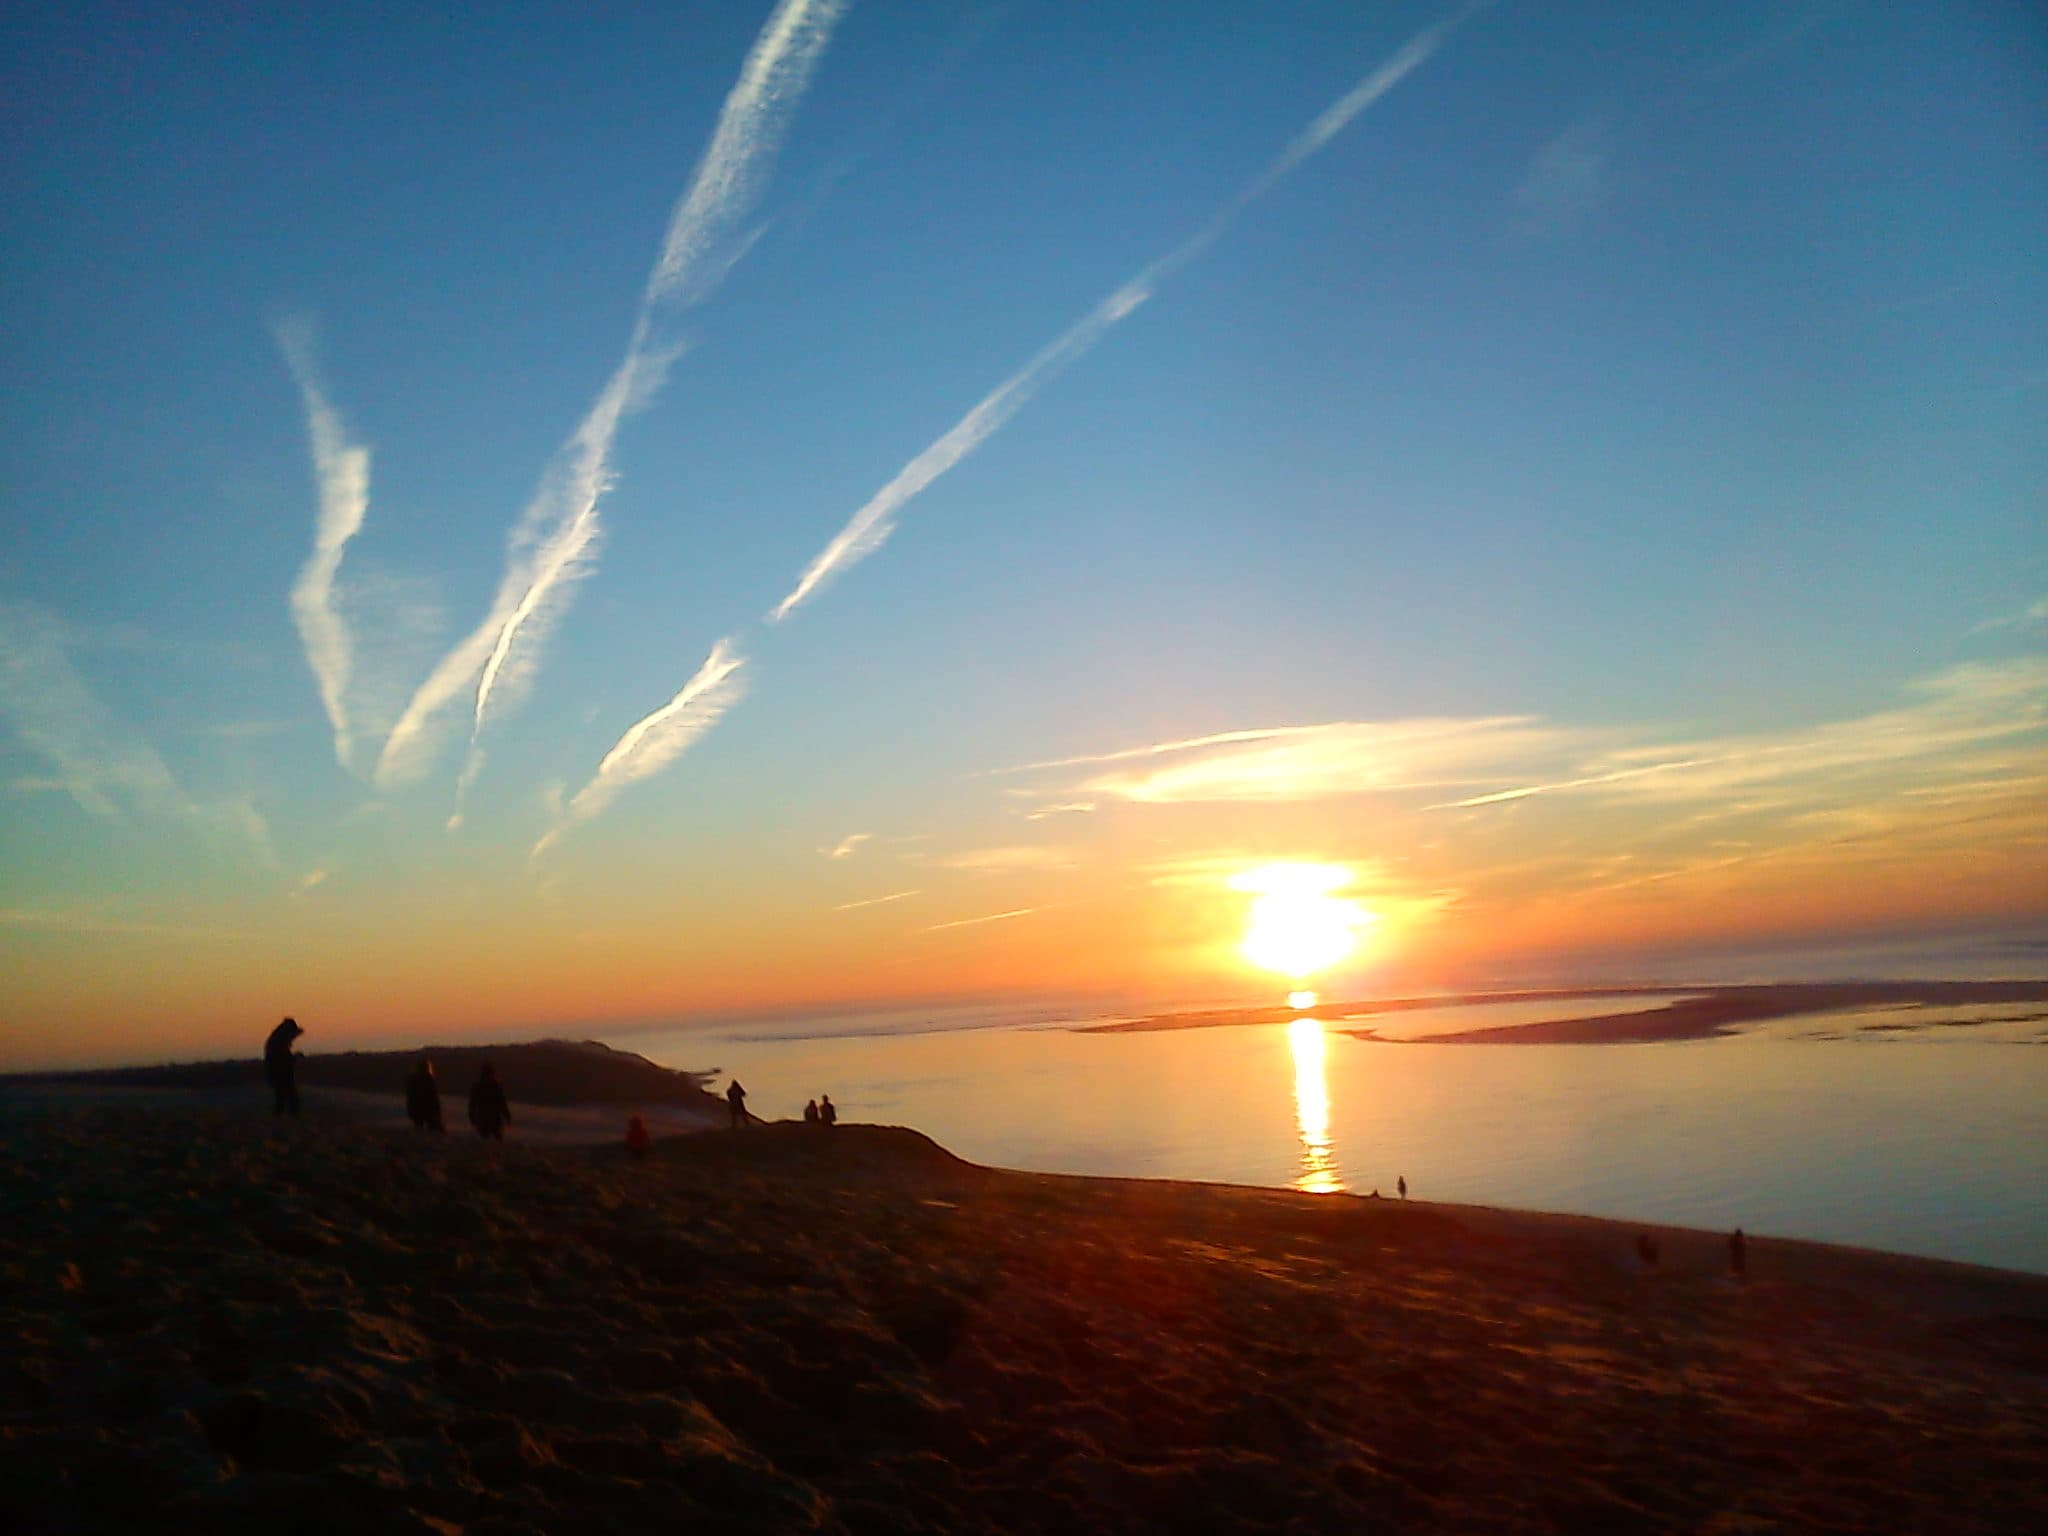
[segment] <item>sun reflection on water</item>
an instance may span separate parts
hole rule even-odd
[[[1329,1131],[1329,1101],[1325,1068],[1325,1043],[1322,1022],[1309,1016],[1293,1020],[1287,1027],[1295,1071],[1295,1098],[1297,1125],[1301,1146],[1301,1172],[1292,1184],[1304,1192],[1323,1194],[1343,1192],[1344,1186],[1334,1158]]]

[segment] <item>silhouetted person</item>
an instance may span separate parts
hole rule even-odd
[[[298,1116],[300,1107],[295,1078],[296,1065],[292,1045],[304,1032],[294,1019],[287,1017],[267,1036],[264,1053],[264,1072],[274,1094],[274,1114]]]
[[[819,1107],[816,1100],[809,1100],[805,1106],[803,1119],[808,1124],[817,1124],[820,1120]]]
[[[1746,1239],[1742,1230],[1738,1226],[1728,1240],[1729,1261],[1731,1273],[1738,1277],[1746,1277]]]
[[[438,1086],[431,1061],[423,1059],[406,1083],[406,1103],[408,1116],[416,1130],[429,1130],[442,1134],[445,1130]]]
[[[1404,1200],[1408,1198],[1408,1188],[1404,1174],[1397,1179],[1397,1191],[1400,1198]]]
[[[744,1127],[748,1118],[748,1112],[745,1107],[746,1092],[738,1080],[734,1079],[726,1091],[725,1096],[729,1106],[730,1126],[734,1128]]]
[[[822,1124],[829,1127],[836,1124],[837,1116],[837,1111],[828,1094],[821,1096],[819,1103],[819,1117]]]
[[[478,1077],[470,1092],[468,1111],[469,1119],[482,1138],[502,1140],[504,1128],[511,1120],[508,1102],[491,1066],[486,1064],[481,1069]]]
[[[1641,1262],[1647,1267],[1656,1267],[1659,1262],[1659,1250],[1657,1242],[1647,1234],[1637,1236],[1636,1251]]]
[[[637,1115],[630,1116],[626,1132],[625,1143],[630,1156],[636,1160],[645,1159],[651,1143],[651,1138],[641,1116]]]

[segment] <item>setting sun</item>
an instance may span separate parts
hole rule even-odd
[[[1377,919],[1359,903],[1330,894],[1351,884],[1351,870],[1335,864],[1275,863],[1249,870],[1231,879],[1232,888],[1254,895],[1241,952],[1255,966],[1299,980],[1344,959],[1356,949],[1358,931]]]

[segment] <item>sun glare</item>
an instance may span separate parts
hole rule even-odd
[[[1241,952],[1254,966],[1296,979],[1303,979],[1345,958],[1356,948],[1358,931],[1376,919],[1359,902],[1331,895],[1351,883],[1351,871],[1340,864],[1274,863],[1246,871],[1232,879],[1231,888],[1254,895]],[[1310,999],[1305,1005],[1290,997],[1290,1007],[1314,1007],[1314,994],[1296,993]]]
[[[1287,1000],[1289,1007],[1297,1011],[1313,1010],[1319,1002],[1319,995],[1313,990],[1297,990],[1289,993]]]

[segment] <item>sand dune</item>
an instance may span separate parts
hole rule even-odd
[[[657,1529],[779,1531],[2031,1531],[2048,1522],[2048,1279],[1803,1244],[1757,1241],[1746,1282],[1726,1277],[1720,1237],[1665,1229],[1657,1271],[1633,1259],[1635,1229],[1581,1219],[1221,1187],[1012,1174],[969,1166],[908,1129],[782,1125],[665,1140],[639,1165],[619,1150],[412,1137],[336,1120],[294,1126],[147,1099],[80,1105],[17,1097],[0,1130],[0,1293],[16,1348],[0,1358],[0,1477],[28,1531],[518,1532]]]

